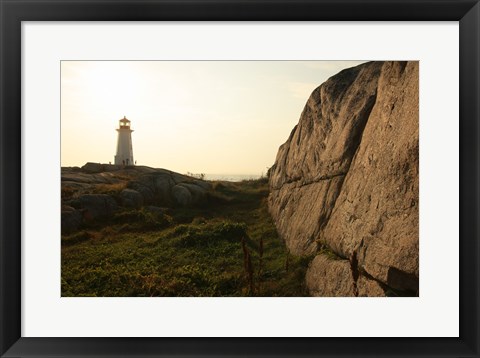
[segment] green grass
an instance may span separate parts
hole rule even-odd
[[[265,179],[236,182],[213,182],[214,191],[204,207],[185,209],[171,209],[166,213],[154,214],[144,209],[120,211],[110,220],[93,223],[78,232],[62,236],[62,296],[305,296],[304,276],[310,258],[300,258],[288,255],[284,244],[278,236],[267,209],[268,184]]]

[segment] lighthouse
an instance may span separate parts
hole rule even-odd
[[[130,126],[131,122],[124,115],[124,118],[119,120],[119,127],[120,128],[116,129],[118,133],[117,148],[116,154],[114,158],[115,165],[134,165],[133,152],[131,134],[133,131]]]

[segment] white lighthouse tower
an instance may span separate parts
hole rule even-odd
[[[134,165],[133,152],[131,134],[133,131],[130,127],[130,121],[124,115],[124,119],[119,120],[119,127],[120,128],[116,129],[118,133],[117,148],[116,154],[114,160],[115,165]]]

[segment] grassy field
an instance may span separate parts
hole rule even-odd
[[[92,223],[78,232],[62,236],[62,296],[303,296],[307,294],[304,284],[305,271],[310,258],[298,258],[288,254],[285,245],[279,238],[267,209],[268,184],[265,178],[240,182],[213,182],[215,193],[204,207],[184,209],[152,210],[148,208],[118,211],[113,218],[106,221]],[[117,190],[108,187],[101,190]]]

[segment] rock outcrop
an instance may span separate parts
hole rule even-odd
[[[306,279],[310,294],[324,296],[380,296],[392,290],[402,294],[418,294],[419,257],[418,236],[418,115],[418,62],[370,62],[343,71],[332,77],[314,91],[308,100],[299,121],[286,143],[280,147],[275,163],[270,172],[271,193],[269,199],[269,207],[279,233],[292,253],[299,255],[317,254],[325,248],[337,255],[339,259],[333,260],[320,253],[310,264]]]
[[[207,198],[207,194],[212,188],[210,183],[202,180],[186,176],[163,169],[158,169],[154,172],[141,175],[136,179],[131,181],[127,184],[128,188],[136,191],[141,194],[144,203],[151,204],[157,204],[163,206],[169,206],[176,205],[184,207],[203,203]]]
[[[124,189],[120,194],[122,206],[124,206],[130,208],[139,208],[143,206],[144,200],[143,196],[137,191],[130,189]]]
[[[88,163],[81,168],[62,168],[61,182],[62,186],[62,232],[68,233],[79,229],[83,223],[93,220],[106,219],[113,216],[118,210],[129,209],[138,209],[147,204],[146,208],[171,207],[180,206],[185,207],[205,204],[208,200],[208,196],[212,189],[211,184],[202,180],[163,169],[136,166],[124,167],[105,164]]]
[[[83,219],[83,216],[81,211],[74,208],[66,205],[62,205],[61,210],[61,231],[65,233],[69,233],[74,231],[78,229],[82,223]]]

